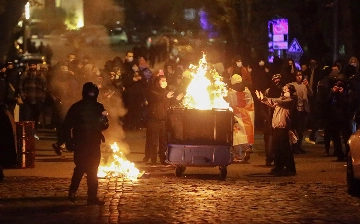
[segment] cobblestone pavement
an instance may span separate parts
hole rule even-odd
[[[100,179],[99,195],[107,203],[103,206],[86,206],[86,186],[83,180],[78,193],[79,197],[76,204],[67,201],[67,188],[70,179],[58,178],[24,177],[8,177],[0,186],[1,201],[0,206],[0,223],[142,223],[325,223],[360,223],[360,199],[349,196],[345,193],[346,186],[342,183],[327,182],[323,183],[308,183],[291,181],[288,177],[264,180],[243,180],[236,178],[229,178],[225,181],[221,181],[213,175],[191,175],[181,178],[177,178],[169,172],[164,172],[164,174],[146,177],[133,181],[120,178]]]
[[[141,161],[143,156],[144,133],[129,133],[127,138],[132,152],[129,156],[130,160],[136,162],[136,166],[142,171],[147,172],[141,178],[132,181],[121,178],[113,178],[99,179],[99,197],[105,200],[105,206],[86,206],[86,178],[83,178],[78,192],[77,203],[73,204],[67,200],[67,192],[73,166],[71,152],[64,153],[63,157],[55,156],[53,151],[49,148],[55,139],[37,141],[36,168],[26,169],[5,170],[5,181],[0,183],[0,224],[16,224],[20,223],[33,224],[42,224],[53,223],[57,224],[118,223],[273,223],[346,223],[353,224],[360,223],[360,199],[346,194],[345,170],[344,163],[336,163],[332,157],[323,157],[323,149],[321,145],[306,146],[309,152],[303,155],[295,155],[298,174],[294,176],[275,177],[268,174],[270,168],[264,166],[264,154],[261,143],[261,138],[257,136],[253,154],[249,162],[228,165],[228,176],[225,181],[220,181],[218,167],[187,167],[182,177],[175,177],[173,168],[157,167],[152,169],[149,165],[137,162]],[[46,139],[46,135],[40,137]]]
[[[359,223],[360,218],[359,209],[359,200],[347,196],[344,192],[344,186],[340,184],[324,183],[305,183],[261,181],[244,181],[233,179],[223,182],[216,180],[205,180],[164,178],[159,180],[152,179],[139,181],[139,183],[127,184],[123,192],[120,202],[127,206],[120,207],[120,221],[142,223],[147,220],[151,223]]]

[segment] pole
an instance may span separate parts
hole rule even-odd
[[[29,26],[30,12],[30,4],[28,1],[25,6],[24,12],[25,16],[25,18],[23,20],[24,31],[23,40],[23,53],[27,53],[28,49],[27,42],[28,36],[30,37],[28,28],[29,30],[28,24]]]
[[[338,58],[338,0],[334,0],[333,5],[333,39],[333,61],[337,60]]]
[[[24,29],[23,40],[23,53],[27,53],[28,49],[27,48],[27,38],[28,40],[27,33],[27,19],[24,19],[23,22]]]

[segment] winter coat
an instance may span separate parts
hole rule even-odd
[[[20,79],[19,92],[23,100],[27,101],[27,102],[32,104],[44,102],[46,94],[47,88],[46,79],[40,72],[36,71],[32,71],[28,70],[22,75]]]
[[[291,129],[292,126],[291,121],[292,114],[294,110],[294,107],[296,103],[296,96],[288,97],[282,96],[279,98],[268,98],[264,97],[262,101],[264,103],[270,106],[275,107],[272,119],[272,128],[284,128]]]
[[[64,135],[67,142],[71,140],[74,145],[75,150],[77,150],[76,146],[84,143],[84,142],[90,145],[100,145],[102,140],[105,140],[101,132],[109,127],[107,122],[104,123],[102,119],[103,118],[102,113],[105,110],[102,104],[98,102],[86,99],[82,99],[71,106],[69,110],[66,115],[64,122]]]
[[[310,112],[309,97],[313,96],[313,94],[312,90],[309,85],[306,85],[302,83],[292,82],[291,84],[295,87],[298,98],[296,105],[298,111],[305,111],[309,113]]]
[[[272,121],[274,109],[274,107],[269,106],[265,104],[264,103],[262,109],[264,120],[264,124],[263,128],[264,134],[271,134],[272,130]],[[265,91],[264,96],[268,98],[276,98],[280,97],[282,92],[282,88],[280,84],[278,86],[274,85],[273,85]]]
[[[351,109],[349,100],[345,92],[344,93],[334,92],[330,91],[330,92],[326,101],[327,105],[327,110],[325,114],[324,112],[325,120],[328,124],[329,124],[337,126],[341,126],[343,124],[347,123],[352,117]]]
[[[162,88],[154,83],[149,89],[147,95],[148,107],[149,115],[148,113],[149,119],[151,119],[157,121],[165,121],[167,116],[167,110],[170,107],[171,103],[169,98],[167,98],[168,90]]]
[[[172,106],[179,102],[176,100],[176,96],[175,94],[173,98],[167,98],[167,94],[169,93],[169,90],[160,87],[160,84],[155,81],[150,87],[147,92],[148,109],[149,113],[148,116],[150,120],[159,121],[166,121],[167,115],[167,110]]]

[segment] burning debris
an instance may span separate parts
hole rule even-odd
[[[211,69],[209,65],[206,60],[205,55],[203,55],[203,58],[199,60],[199,65],[197,66],[191,64],[186,72],[184,72],[184,76],[189,79],[192,79],[187,89],[187,91],[182,103],[183,106],[190,109],[209,110],[216,108],[229,109],[229,104],[224,99],[228,92],[226,84],[222,81],[222,77],[215,69]]]
[[[103,157],[99,167],[97,176],[101,178],[110,177],[123,177],[129,179],[136,179],[141,177],[144,173],[145,172],[140,172],[135,166],[135,164],[127,160],[123,153],[120,149],[116,142],[115,142],[110,146],[112,150],[112,151],[106,160]]]
[[[189,109],[201,110],[224,109],[231,109],[228,102],[226,102],[224,98],[228,95],[228,90],[226,84],[222,80],[222,76],[208,64],[204,55],[199,61],[199,66],[192,65],[183,73],[184,77],[190,80],[185,96],[182,102],[182,106]],[[134,164],[126,159],[123,153],[116,142],[111,145],[106,158],[102,158],[101,164],[98,170],[98,177],[104,178],[105,177],[122,177],[130,179],[135,179],[139,178],[145,174],[145,172],[141,172],[136,168]],[[107,152],[102,154],[106,156]]]

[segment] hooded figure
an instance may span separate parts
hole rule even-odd
[[[350,149],[349,150],[348,140],[352,133],[352,121],[354,114],[352,110],[353,108],[353,103],[351,95],[348,94],[349,90],[346,82],[341,77],[346,75],[340,73],[339,78],[333,81],[332,85],[330,85],[330,90],[326,100],[326,113],[324,113],[324,118],[325,122],[324,127],[324,140],[325,150],[326,154],[329,154],[330,140],[334,141],[333,142],[334,154],[337,158],[337,161],[346,161],[346,159]],[[345,146],[345,152],[344,154],[343,147],[343,142]]]
[[[75,166],[69,190],[69,200],[75,203],[75,195],[83,175],[87,173],[88,195],[88,204],[104,204],[97,197],[98,183],[97,172],[101,157],[100,144],[105,141],[102,131],[107,129],[109,125],[106,111],[101,103],[97,102],[97,98],[99,94],[99,89],[94,83],[88,82],[83,85],[82,95],[82,99],[71,106],[64,120],[64,134],[66,141],[66,145],[68,149],[74,151],[74,160]]]

